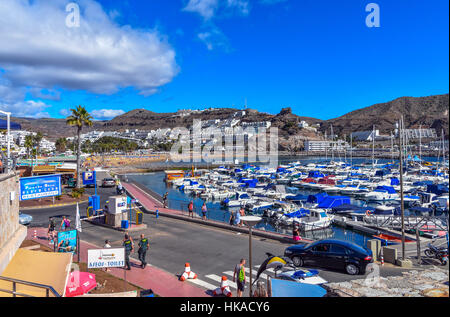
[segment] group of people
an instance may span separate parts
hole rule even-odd
[[[138,253],[139,259],[141,262],[141,268],[143,269],[147,266],[146,255],[147,252],[149,248],[149,242],[148,238],[146,238],[144,234],[140,234],[140,239],[138,243]],[[131,270],[130,258],[130,254],[134,251],[135,247],[134,246],[134,242],[131,236],[127,233],[124,235],[123,245],[125,249],[125,262],[126,270]]]
[[[230,215],[229,224],[232,226],[236,226],[240,227],[243,226],[243,220],[240,218],[245,216],[245,211],[243,207],[241,207],[239,211],[231,211]]]
[[[53,240],[55,239],[57,235],[56,226],[56,222],[54,218],[53,217],[49,217],[49,223],[47,237],[48,235],[48,240],[54,241]],[[70,230],[71,226],[71,222],[69,218],[64,216],[63,216],[61,221],[60,224],[60,231],[63,231]]]

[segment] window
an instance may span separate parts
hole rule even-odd
[[[330,245],[328,244],[320,244],[318,245],[314,247],[313,246],[313,251],[318,252],[329,252],[330,248]]]
[[[338,245],[333,244],[332,246],[331,244],[331,252],[333,253],[342,254],[346,254],[347,252],[346,248],[343,247]]]

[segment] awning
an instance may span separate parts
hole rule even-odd
[[[33,167],[32,173],[34,174],[49,173],[55,173],[56,171],[56,166],[46,165],[42,165],[44,166],[37,166]]]
[[[327,291],[322,287],[318,285],[314,285],[284,280],[275,279],[271,279],[272,297],[322,297],[326,295]]]
[[[63,297],[65,293],[66,285],[72,262],[72,253],[60,253],[36,251],[22,249],[18,249],[16,253],[2,274],[2,277],[6,277],[24,281],[36,283],[50,286]],[[16,290],[17,292],[36,297],[45,297],[47,293],[45,289],[20,284],[16,284]],[[8,290],[12,290],[12,283],[6,281],[0,280],[0,289]],[[12,297],[11,294],[0,291],[0,297]],[[50,296],[54,295],[50,291]]]

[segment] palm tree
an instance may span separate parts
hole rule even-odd
[[[68,142],[66,138],[60,138],[56,140],[55,146],[57,151],[63,153],[61,152],[65,152],[67,148]]]
[[[85,108],[79,105],[76,109],[71,109],[72,115],[66,118],[66,124],[71,126],[75,126],[77,129],[77,169],[76,173],[77,187],[79,190],[81,187],[80,166],[81,144],[81,133],[83,126],[89,126],[89,127],[93,125],[92,118]]]
[[[31,135],[26,135],[24,145],[27,150],[27,157],[29,160],[30,156],[30,152],[33,147],[33,136]],[[32,158],[32,162],[31,166],[33,166],[33,156]]]
[[[40,144],[43,138],[43,136],[41,132],[39,132],[34,136],[33,137],[33,144],[36,148],[36,156],[40,154]]]

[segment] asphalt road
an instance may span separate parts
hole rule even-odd
[[[207,226],[174,219],[161,217],[157,218],[153,215],[144,214],[144,221],[149,227],[145,230],[131,233],[132,239],[137,240],[142,232],[150,239],[150,250],[147,256],[150,264],[173,274],[182,274],[185,262],[189,262],[193,271],[198,274],[198,280],[208,280],[207,276],[212,275],[222,276],[224,271],[232,271],[241,258],[247,259],[247,268],[249,264],[249,240],[247,235]],[[124,233],[89,223],[83,221],[81,239],[99,246],[103,246],[105,239],[110,240],[112,246],[121,246]],[[254,271],[256,265],[260,265],[266,258],[266,251],[276,255],[283,255],[285,248],[290,245],[284,243],[253,236],[252,245],[252,261]],[[60,217],[63,215],[68,216],[74,221],[76,208],[72,206],[58,208],[42,209],[25,212],[33,216],[32,226],[48,226],[48,216]],[[319,276],[329,282],[340,282],[364,278],[360,275],[354,276],[347,275],[343,272],[319,268]],[[380,275],[384,277],[395,275],[401,275],[402,269],[387,265],[380,268]],[[114,195],[114,189],[98,189],[101,199],[102,207],[110,195]],[[80,212],[84,212],[87,206],[80,206]],[[137,252],[131,255],[134,259],[138,257]]]

